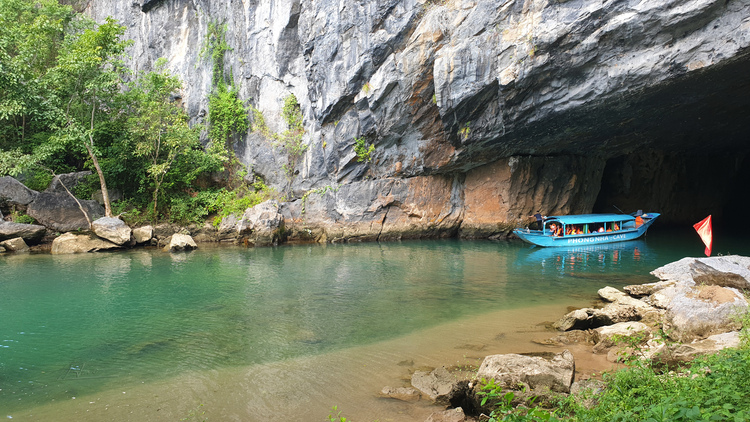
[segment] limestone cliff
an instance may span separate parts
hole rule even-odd
[[[186,83],[182,98],[195,124],[205,119],[212,66],[199,55],[209,22],[224,23],[230,47],[224,63],[245,101],[262,111],[271,130],[282,131],[280,113],[284,97],[292,92],[299,99],[304,115],[307,148],[291,184],[281,169],[288,159],[259,133],[249,133],[238,142],[236,152],[255,174],[298,199],[285,208],[297,231],[316,239],[368,239],[431,236],[486,236],[502,233],[536,210],[549,214],[614,210],[611,205],[662,212],[664,222],[684,223],[707,211],[720,215],[731,202],[733,184],[747,179],[750,126],[745,120],[750,104],[750,0],[613,0],[609,1],[561,0],[495,1],[483,0],[243,0],[221,1],[197,0],[90,0],[85,10],[99,21],[110,15],[127,26],[126,36],[135,41],[129,52],[134,69],[147,69],[161,56]],[[375,146],[372,162],[358,162],[353,147],[358,136]],[[706,188],[709,205],[696,206],[694,191]],[[710,155],[707,166],[693,164]]]

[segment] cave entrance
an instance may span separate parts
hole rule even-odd
[[[683,226],[693,224],[712,214],[714,227],[738,230],[737,224],[750,209],[750,153],[727,152],[711,155],[668,153],[656,151],[646,151],[611,158],[606,162],[602,177],[600,191],[593,207],[593,212],[602,213],[617,212],[618,208],[628,213],[638,210],[662,213],[659,226]]]

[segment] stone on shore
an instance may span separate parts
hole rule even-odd
[[[266,246],[276,244],[283,239],[285,230],[285,219],[281,212],[279,203],[275,200],[269,200],[247,209],[239,220],[235,216],[231,215],[223,219],[219,229],[221,239],[225,240],[233,238],[241,238],[245,240],[247,244],[259,246]]]
[[[411,382],[412,386],[438,404],[445,405],[449,405],[452,399],[462,393],[465,394],[466,389],[468,384],[468,380],[462,380],[455,377],[444,366],[431,371],[416,371],[412,376]]]
[[[4,247],[8,251],[19,253],[24,252],[30,251],[28,246],[22,238],[18,237],[0,242],[0,246]]]
[[[37,195],[32,203],[28,205],[27,214],[41,224],[47,227],[60,232],[66,232],[84,229],[89,229],[89,224],[84,213],[80,209],[78,203],[79,202],[86,212],[92,221],[104,216],[104,208],[93,200],[76,200],[66,193],[62,193],[42,192]]]
[[[558,354],[527,355],[513,354],[492,355],[485,357],[477,373],[477,379],[494,379],[496,384],[511,390],[521,390],[525,387],[534,390],[546,390],[564,393],[569,393],[570,387],[574,380],[575,372],[575,361],[570,351],[565,350]]]
[[[421,396],[420,392],[416,389],[412,387],[397,387],[395,388],[387,386],[380,391],[380,396],[383,397],[391,398],[407,402],[415,402],[420,400]]]
[[[69,254],[93,252],[120,248],[120,246],[109,241],[98,237],[92,233],[88,234],[82,234],[66,233],[52,240],[51,254]]]
[[[30,189],[14,178],[9,176],[4,176],[0,178],[0,204],[5,203],[12,205],[18,205],[25,206],[31,203],[39,193]]]
[[[431,414],[425,422],[463,422],[467,421],[466,416],[462,408],[458,407],[458,408],[449,409]]]
[[[187,251],[192,250],[197,248],[197,245],[191,236],[186,234],[174,233],[171,238],[168,245],[164,249],[165,251],[174,252],[183,251]]]
[[[131,240],[132,229],[119,218],[107,217],[102,217],[92,222],[92,229],[96,235],[118,245],[123,245]]]
[[[134,239],[137,244],[141,244],[149,242],[153,238],[154,230],[152,226],[148,225],[133,229],[132,234]]]
[[[629,322],[621,322],[613,325],[596,328],[594,331],[594,340],[596,344],[593,348],[593,352],[598,354],[605,353],[615,346],[629,346],[632,344],[622,344],[625,343],[636,343],[641,344],[646,342],[651,336],[649,327],[642,323],[635,321]]]
[[[0,221],[0,241],[21,237],[28,244],[36,244],[40,242],[46,233],[46,228],[40,225],[28,224]]]

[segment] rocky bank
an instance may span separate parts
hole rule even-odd
[[[558,349],[577,344],[589,345],[590,353],[607,354],[609,361],[618,362],[633,356],[651,360],[657,365],[668,365],[673,368],[696,357],[740,345],[738,316],[747,312],[750,306],[744,294],[750,287],[750,258],[741,256],[725,256],[710,258],[686,258],[659,268],[651,273],[660,280],[654,283],[626,286],[623,291],[610,287],[601,288],[598,293],[602,306],[572,311],[553,324],[560,334],[542,343]],[[456,422],[484,420],[481,415],[488,415],[492,409],[482,405],[481,380],[491,380],[506,392],[513,392],[513,405],[526,405],[529,399],[536,397],[535,404],[545,406],[552,405],[550,398],[561,395],[589,395],[606,388],[606,383],[593,379],[576,379],[576,360],[571,352],[566,349],[558,353],[492,355],[485,357],[478,369],[440,367],[433,370],[418,370],[411,373],[411,386],[383,387],[380,396],[410,402],[428,400],[438,406],[428,421],[447,421]]]

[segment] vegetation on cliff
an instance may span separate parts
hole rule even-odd
[[[168,220],[182,222],[199,221],[208,214],[236,208],[235,203],[247,204],[244,194],[255,203],[266,196],[255,194],[256,189],[265,190],[262,183],[246,184],[230,146],[233,135],[248,130],[247,108],[241,103],[233,86],[225,82],[223,56],[227,49],[221,26],[213,25],[206,48],[214,64],[215,89],[209,100],[209,126],[191,125],[181,103],[181,81],[167,70],[165,60],[156,61],[149,72],[133,73],[122,64],[128,41],[123,39],[124,27],[110,18],[100,25],[55,0],[0,0],[0,118],[0,175],[14,175],[34,190],[44,190],[53,175],[88,169],[93,170],[98,177],[77,187],[76,195],[90,195],[94,190],[101,189],[107,215],[120,214],[132,222]],[[109,190],[117,190],[125,200],[110,206]],[[200,141],[201,132],[208,132],[209,148],[204,148]]]

